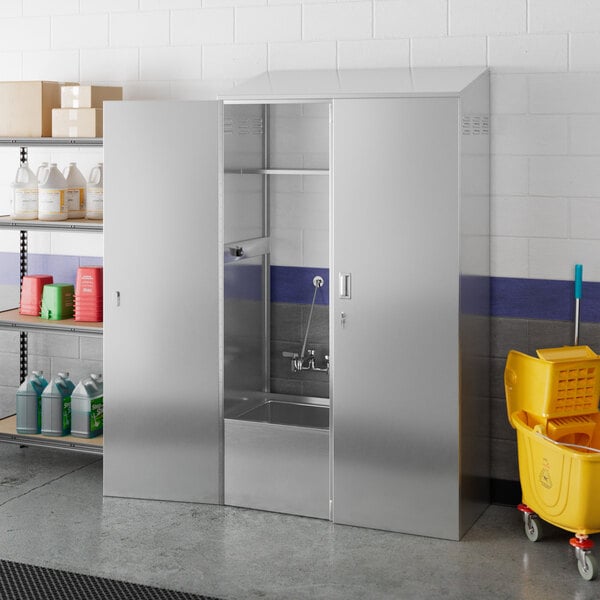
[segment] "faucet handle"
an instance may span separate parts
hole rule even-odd
[[[284,351],[283,353],[282,351],[282,356],[288,358],[292,358],[294,359],[299,357],[298,353],[294,352],[290,352]]]

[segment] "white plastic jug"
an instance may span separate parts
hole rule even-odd
[[[103,429],[103,382],[101,374],[90,374],[90,376],[81,380],[74,390],[71,397],[71,434],[76,437],[91,438],[101,434]]]
[[[69,219],[82,218],[86,217],[86,205],[85,203],[87,183],[84,176],[78,168],[75,162],[70,162],[68,166],[62,171],[67,183],[66,200]]]
[[[11,217],[18,219],[29,220],[38,218],[38,189],[37,178],[26,161],[18,169],[16,173],[15,180],[11,186],[12,190],[11,205]]]
[[[40,179],[38,185],[39,195],[38,219],[51,221],[66,220],[68,217],[68,211],[66,201],[67,182],[55,163],[51,163],[44,169],[40,170]]]
[[[42,371],[33,371],[31,375],[26,378],[18,389],[16,396],[16,429],[18,433],[35,434],[41,432],[41,396],[48,383],[44,377]]]
[[[86,219],[103,219],[103,163],[99,163],[92,168],[88,179],[86,205]]]
[[[75,386],[69,378],[69,372],[61,372],[46,386],[41,396],[42,401],[41,408],[41,433],[45,435],[58,436],[66,435],[70,433],[71,425],[71,396]]]
[[[40,179],[43,172],[48,166],[48,162],[42,162],[38,167],[38,168],[36,172],[36,179],[39,185],[39,183]]]

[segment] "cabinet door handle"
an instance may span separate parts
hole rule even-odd
[[[339,299],[351,299],[351,273],[345,273],[339,272]]]
[[[116,291],[115,296],[116,306],[119,307],[120,307],[121,296],[120,291]]]

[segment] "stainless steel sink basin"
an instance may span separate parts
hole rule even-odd
[[[239,415],[237,419],[249,421],[262,422],[276,424],[328,429],[329,425],[329,406],[270,400]]]

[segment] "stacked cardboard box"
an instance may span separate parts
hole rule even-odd
[[[18,81],[14,82],[0,82],[0,137],[50,137],[52,133],[52,110],[60,105],[61,99],[61,84],[53,81]]]
[[[103,137],[103,102],[107,100],[122,100],[122,88],[115,86],[100,86],[81,85],[77,86],[62,86],[61,91],[61,108],[52,109],[52,137]]]

